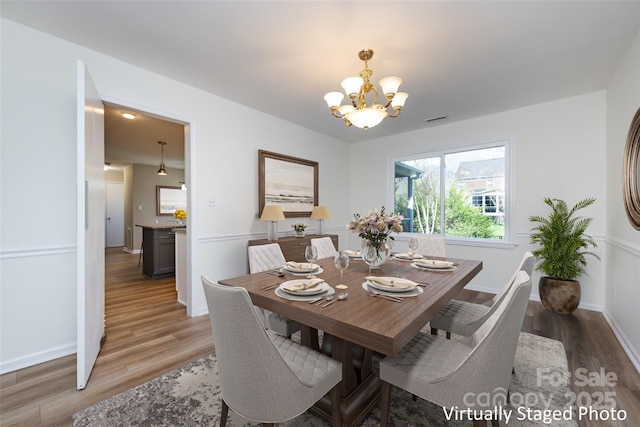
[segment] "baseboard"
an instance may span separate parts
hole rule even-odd
[[[581,302],[577,308],[591,311],[602,312],[604,311],[604,307],[600,305],[585,303]],[[465,289],[492,294],[496,294],[496,290],[494,289],[477,286],[469,285]],[[538,294],[531,294],[529,299],[535,301],[540,302],[540,298]]]
[[[604,310],[603,313],[605,319],[608,323],[625,352],[635,367],[640,374],[640,354],[637,349],[635,349],[613,317],[610,314],[607,310]]]
[[[30,355],[16,359],[0,363],[0,375],[46,362],[76,353],[77,349],[76,344],[71,344],[61,347],[60,347],[43,352]]]

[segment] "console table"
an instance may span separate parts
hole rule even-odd
[[[309,234],[304,237],[292,237],[294,236],[280,237],[274,241],[266,239],[249,240],[248,245],[250,246],[263,245],[273,243],[278,243],[280,246],[284,256],[287,261],[305,262],[305,247],[311,245],[310,240],[313,238],[330,237],[337,251],[338,248],[338,235],[324,234],[326,235]]]

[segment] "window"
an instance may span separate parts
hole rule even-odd
[[[401,158],[389,159],[394,172],[393,188],[394,211],[404,216],[403,229],[406,232],[429,234],[442,234],[448,237],[463,239],[487,239],[491,241],[503,241],[508,234],[508,203],[509,140],[502,140],[468,147],[458,147],[447,151],[423,153]]]

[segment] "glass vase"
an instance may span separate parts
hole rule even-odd
[[[296,237],[305,237],[306,235],[306,230],[302,229],[304,230],[294,230],[293,232],[293,236]]]
[[[392,245],[390,239],[387,237],[381,240],[371,240],[363,239],[361,245],[361,255],[366,264],[372,269],[379,269],[390,257]]]

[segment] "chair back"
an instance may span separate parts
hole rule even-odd
[[[506,397],[511,378],[512,369],[518,342],[531,290],[531,281],[529,275],[523,271],[519,271],[516,275],[513,284],[494,312],[480,328],[468,339],[467,344],[473,348],[467,357],[446,377],[442,379],[458,386],[442,389],[441,402],[435,402],[445,406],[458,405],[460,409],[490,409],[478,407],[483,403],[468,397],[472,396],[492,402],[496,396]],[[498,401],[497,405],[505,403]]]
[[[509,280],[507,281],[505,285],[490,301],[491,309],[486,316],[490,315],[507,293],[510,288],[514,283],[517,275],[519,271],[525,271],[531,278],[531,276],[535,262],[535,256],[528,250],[523,256],[520,263]]]
[[[418,248],[414,250],[418,254],[429,256],[446,257],[446,250],[444,237],[438,236],[426,236],[417,238],[418,242]]]
[[[287,263],[279,244],[273,242],[272,244],[249,246],[248,249],[249,267],[250,273],[256,273],[268,270],[271,270],[283,267]]]
[[[318,252],[318,259],[330,258],[334,258],[336,254],[336,249],[331,238],[329,237],[323,237],[321,238],[314,238],[310,239],[311,246],[316,247]]]
[[[258,421],[287,419],[298,414],[290,412],[299,410],[297,400],[301,387],[305,387],[291,370],[271,341],[264,327],[257,317],[247,290],[243,288],[220,285],[203,276],[201,278],[208,307],[220,379],[220,385],[223,399],[232,410],[247,418]],[[278,398],[270,398],[276,392]]]

